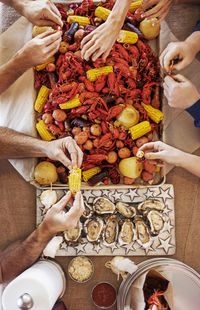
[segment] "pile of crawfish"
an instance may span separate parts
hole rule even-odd
[[[51,64],[41,71],[35,71],[35,88],[39,89],[43,84],[51,89],[47,102],[42,110],[42,118],[46,125],[47,130],[58,139],[68,135],[72,135],[84,153],[82,169],[87,170],[98,165],[102,170],[98,179],[106,184],[110,181],[115,184],[120,183],[120,175],[118,171],[118,164],[121,159],[135,156],[139,147],[153,139],[153,132],[159,132],[159,126],[149,119],[145,110],[140,103],[150,104],[156,108],[160,108],[160,71],[158,57],[154,55],[146,40],[140,38],[135,45],[115,43],[105,63],[101,57],[95,61],[86,61],[81,58],[80,41],[75,35],[69,38],[67,34],[70,26],[67,22],[69,11],[76,15],[89,17],[91,25],[85,27],[79,26],[78,30],[84,31],[84,36],[95,29],[99,22],[95,20],[94,12],[96,7],[92,0],[85,0],[80,4],[70,4],[69,9],[65,9],[61,4],[57,5],[63,19],[63,36],[59,51],[55,56],[55,64]],[[146,135],[134,141],[128,131],[121,126],[116,126],[116,116],[123,110],[126,105],[131,105],[139,111],[140,121],[148,120],[152,127],[152,131]],[[86,71],[104,66],[113,66],[113,72],[101,75],[94,83],[86,78]],[[144,160],[144,169],[141,176],[144,182],[152,181],[156,166],[150,160]],[[77,96],[78,93],[81,106],[67,110],[60,110],[59,105]],[[128,12],[127,20],[137,26],[142,18]],[[109,1],[100,4],[111,10],[115,1]],[[136,180],[124,177],[122,183],[133,184]],[[127,29],[125,23],[123,29]]]

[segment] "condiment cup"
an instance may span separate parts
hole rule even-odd
[[[82,256],[77,256],[79,257],[74,257],[70,262],[68,266],[68,273],[70,278],[74,281],[78,283],[84,283],[90,280],[92,277],[94,273],[94,267],[93,263],[88,257]],[[71,266],[73,263],[77,258],[83,258],[87,259],[90,263],[92,268],[92,271],[89,277],[86,279],[82,281],[80,279],[80,281],[74,278],[73,277],[69,271]]]
[[[115,287],[111,284],[107,282],[100,282],[96,284],[93,288],[91,294],[91,298],[95,306],[101,309],[108,309],[112,307],[116,302],[117,297],[117,293]],[[112,293],[116,294],[115,295],[114,299],[111,304],[107,306],[101,305],[98,304],[97,301],[93,300],[95,299],[94,295],[95,291],[97,292],[98,287],[101,288],[101,287],[104,283],[107,287],[107,289],[109,285],[112,290]],[[108,289],[105,291],[108,292]],[[102,299],[101,300],[102,302]]]

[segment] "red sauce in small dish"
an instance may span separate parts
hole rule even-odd
[[[110,307],[115,303],[116,297],[116,291],[114,287],[108,283],[98,283],[93,289],[92,294],[92,298],[95,304],[100,307],[106,307],[104,308]]]

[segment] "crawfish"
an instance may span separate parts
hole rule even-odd
[[[152,83],[145,84],[142,91],[142,101],[146,104],[150,104],[151,102],[151,98],[152,86],[157,85],[159,84],[156,82],[150,82]]]
[[[88,99],[92,99],[98,97],[98,93],[94,92],[84,91],[86,92],[82,92],[79,97],[80,102],[84,104],[84,102]]]
[[[162,299],[158,298],[164,295],[164,292],[162,291],[159,292],[158,290],[154,290],[154,293],[148,300],[147,302],[149,306],[150,305],[149,309],[151,310],[155,309],[156,310],[168,310],[169,308],[167,304],[165,308],[162,302],[161,304],[161,300]]]
[[[115,51],[119,53],[124,59],[129,60],[129,55],[125,48],[120,44],[114,44],[113,49],[113,51]]]
[[[106,120],[109,121],[113,118],[115,117],[123,111],[124,107],[120,106],[121,105],[117,105],[112,107],[111,107],[108,112],[108,116],[107,116]]]
[[[156,86],[153,98],[151,104],[154,108],[159,109],[160,105],[160,100],[159,96],[160,90],[159,85],[156,85]]]
[[[95,82],[95,90],[96,92],[100,92],[104,87],[106,84],[107,75],[105,74],[101,74],[103,75],[99,76]]]

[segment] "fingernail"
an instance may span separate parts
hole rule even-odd
[[[68,169],[71,170],[72,168],[72,166],[70,165],[68,165]]]

